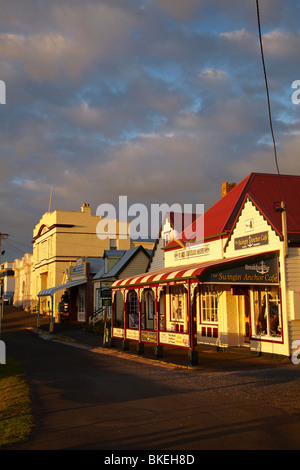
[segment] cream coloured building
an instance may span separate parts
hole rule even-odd
[[[32,300],[32,277],[33,259],[33,255],[30,253],[26,253],[22,259],[15,259],[13,263],[13,267],[15,282],[14,302],[14,306],[23,308],[24,309],[30,307]]]
[[[164,247],[164,268],[116,281],[112,284],[112,337],[123,338],[126,349],[129,341],[135,341],[140,349],[143,343],[152,343],[158,356],[162,354],[163,344],[188,349],[190,364],[198,363],[198,350],[201,346],[223,349],[245,350],[257,354],[268,354],[285,358],[295,357],[300,335],[300,176],[268,174],[252,173],[238,184],[231,187],[229,192],[201,216],[204,227],[204,239],[198,240],[194,235],[192,227]],[[123,298],[123,318],[122,327],[114,324],[116,295]],[[146,327],[145,319],[150,310],[155,320],[151,329]]]
[[[107,233],[106,238],[100,239],[97,235],[97,227],[100,221],[100,217],[91,213],[91,208],[89,204],[84,203],[79,211],[72,211],[56,210],[44,214],[39,222],[35,227],[33,231],[33,255],[32,278],[32,307],[38,306],[38,293],[46,289],[60,285],[66,281],[66,272],[71,262],[75,262],[79,257],[103,257],[104,250],[115,249],[119,249],[126,250],[131,248],[131,241],[128,232],[128,226],[124,228],[123,234],[120,238],[121,226],[118,221],[115,221],[116,233]],[[41,313],[50,311],[50,307],[49,297],[45,296],[40,298],[40,309]],[[57,316],[57,305],[60,299],[61,293],[59,290],[55,295],[54,302],[55,316]],[[107,224],[107,231],[114,225]]]

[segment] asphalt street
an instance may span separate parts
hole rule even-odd
[[[51,336],[33,333],[33,318],[21,312],[12,311],[4,314],[0,339],[5,342],[7,355],[17,358],[24,369],[30,385],[35,423],[34,431],[27,441],[12,448],[16,450],[102,450],[103,459],[117,452],[152,451],[179,453],[184,450],[196,454],[200,450],[300,450],[300,365],[255,357],[249,360],[207,351],[201,355],[199,367],[191,368],[183,367],[179,364],[155,361],[150,358],[108,351],[101,347],[89,346]],[[99,340],[93,336],[93,342]]]

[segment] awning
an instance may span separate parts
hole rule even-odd
[[[58,291],[67,289],[78,285],[85,284],[86,282],[86,280],[80,279],[81,280],[76,280],[50,288],[43,290],[38,293],[38,297],[47,296],[51,296],[56,292]]]
[[[133,277],[115,281],[112,285],[112,289],[137,286],[143,286],[156,283],[176,281],[187,279],[196,279],[203,274],[207,270],[213,267],[242,262],[251,258],[249,255],[248,256],[244,256],[210,261],[205,263],[200,263],[166,268],[146,273]],[[256,258],[263,255],[255,255]]]

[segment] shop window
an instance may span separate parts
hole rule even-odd
[[[114,300],[114,326],[117,327],[124,328],[124,299],[122,294],[119,290],[115,293]]]
[[[153,312],[153,304],[154,300],[153,299],[153,293],[150,291],[146,291],[145,294],[145,309],[148,321],[149,320],[153,320],[154,317]]]
[[[131,291],[128,295],[128,308],[129,306],[128,314],[128,318],[129,322],[128,327],[131,328],[137,328],[139,327],[138,308],[138,297],[135,291]]]
[[[201,308],[202,322],[218,322],[218,299],[217,290],[215,285],[208,285],[202,286],[201,301]]]
[[[180,285],[178,286],[172,286],[171,297],[171,321],[179,322],[183,322],[185,317],[185,294],[184,287]]]
[[[149,290],[144,290],[142,296],[142,328],[145,329],[153,329],[154,327],[154,301],[153,292]]]
[[[165,301],[164,292],[162,292],[160,296],[159,303],[159,329],[161,330],[165,330]]]
[[[281,323],[280,307],[279,289],[277,286],[263,287],[257,287],[253,288],[254,325],[256,330],[255,333],[258,336],[281,337],[281,332],[282,328]]]
[[[82,313],[85,312],[85,290],[81,288],[79,290],[79,298],[78,311]]]

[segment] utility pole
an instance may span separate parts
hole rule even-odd
[[[3,317],[3,302],[2,298],[3,294],[3,283],[1,279],[0,294],[0,335],[1,333],[1,321]],[[6,233],[0,233],[0,266],[1,264],[1,253],[2,255],[1,249],[1,245],[2,239],[5,239],[10,235]]]

